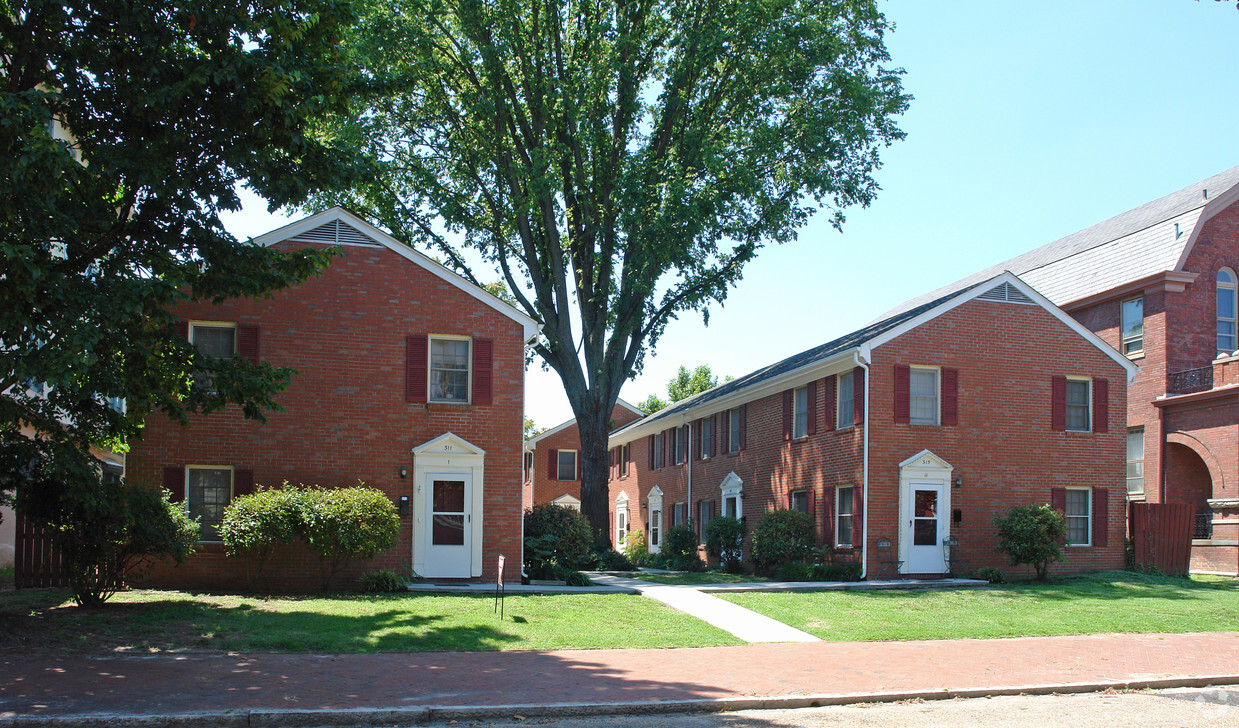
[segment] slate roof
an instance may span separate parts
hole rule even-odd
[[[1011,271],[1058,306],[1098,294],[1126,283],[1176,269],[1206,205],[1239,184],[1239,165],[1218,174],[1028,252],[903,303],[883,315],[890,316],[938,298],[946,293],[987,280],[1004,271]]]

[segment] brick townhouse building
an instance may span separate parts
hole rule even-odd
[[[525,504],[527,508],[535,504],[550,503],[580,509],[580,463],[578,455],[580,448],[580,438],[575,419],[570,419],[525,441],[524,472]],[[645,412],[620,398],[612,410],[611,429],[617,429],[645,416]]]
[[[680,402],[613,432],[610,495],[614,539],[618,546],[629,529],[645,529],[650,550],[659,550],[666,528],[691,520],[697,530],[717,514],[744,518],[750,531],[765,513],[778,508],[795,508],[813,515],[819,544],[832,546],[838,558],[859,560],[867,579],[934,575],[1005,563],[995,551],[994,515],[1015,504],[1052,503],[1066,513],[1070,542],[1067,563],[1055,566],[1057,572],[1120,567],[1124,564],[1124,483],[1126,396],[1136,365],[1015,276],[1005,272],[933,299]]]
[[[895,314],[1009,269],[1138,365],[1140,370],[1127,392],[1127,448],[1128,500],[1191,504],[1197,513],[1192,552],[1193,572],[1239,575],[1239,356],[1236,324],[1239,300],[1239,167],[1235,167],[913,300],[888,313]]]
[[[320,276],[274,294],[268,299],[185,304],[178,307],[182,333],[202,351],[219,356],[242,356],[297,370],[288,389],[276,398],[285,411],[269,413],[265,424],[244,420],[237,407],[192,419],[186,428],[154,415],[127,458],[128,479],[167,487],[203,525],[199,551],[178,569],[164,564],[148,577],[148,583],[193,587],[226,587],[242,582],[245,562],[226,557],[215,529],[229,500],[259,486],[278,487],[285,482],[324,486],[366,485],[381,489],[400,507],[402,526],[396,547],[367,563],[354,565],[344,576],[350,579],[377,567],[436,578],[493,578],[500,553],[519,565],[521,549],[521,467],[525,346],[539,328],[532,319],[338,206],[259,237],[253,243],[285,249],[337,246],[341,253]],[[305,550],[292,547],[273,558],[263,578],[274,588],[306,588],[318,585],[317,568]]]

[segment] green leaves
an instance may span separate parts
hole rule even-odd
[[[1062,513],[1047,504],[1013,506],[992,520],[998,531],[997,551],[1006,555],[1012,565],[1028,564],[1033,566],[1039,580],[1046,580],[1049,564],[1055,561],[1065,561],[1060,544],[1066,537],[1065,519]]]

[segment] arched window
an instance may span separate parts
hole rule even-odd
[[[1239,290],[1239,281],[1234,270],[1224,267],[1218,271],[1216,282],[1217,296],[1217,348],[1219,353],[1231,353],[1239,349],[1237,342],[1237,311],[1239,304],[1237,297]]]

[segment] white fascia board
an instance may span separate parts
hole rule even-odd
[[[1092,344],[1125,369],[1130,384],[1139,368],[1117,350],[1050,301],[1009,270],[988,280],[975,285],[970,289],[902,324],[865,342],[866,361],[870,361],[868,354],[874,349],[975,298],[1005,282],[1019,290],[1073,331]]]
[[[626,401],[622,398],[617,398],[617,404],[624,407],[633,413],[643,417],[650,414]]]
[[[692,420],[712,415],[784,390],[798,387],[829,375],[849,370],[854,363],[858,347],[851,347],[823,360],[810,363],[778,376],[738,390],[726,396],[714,399],[699,407],[687,407],[675,416],[651,422],[638,420],[610,435],[608,448],[621,446],[671,427],[675,427]],[[850,365],[840,368],[840,363]]]
[[[377,241],[385,247],[427,270],[438,277],[520,324],[526,344],[535,339],[543,326],[518,309],[496,297],[423,254],[406,245],[343,207],[335,206],[325,211],[294,222],[254,238],[251,243],[266,247],[291,239],[330,222],[339,221],[354,227]]]
[[[1235,185],[1210,200],[1206,203],[1191,232],[1175,267],[1175,271],[1183,271],[1188,258],[1199,236],[1207,221],[1235,202],[1239,200],[1239,185]]]

